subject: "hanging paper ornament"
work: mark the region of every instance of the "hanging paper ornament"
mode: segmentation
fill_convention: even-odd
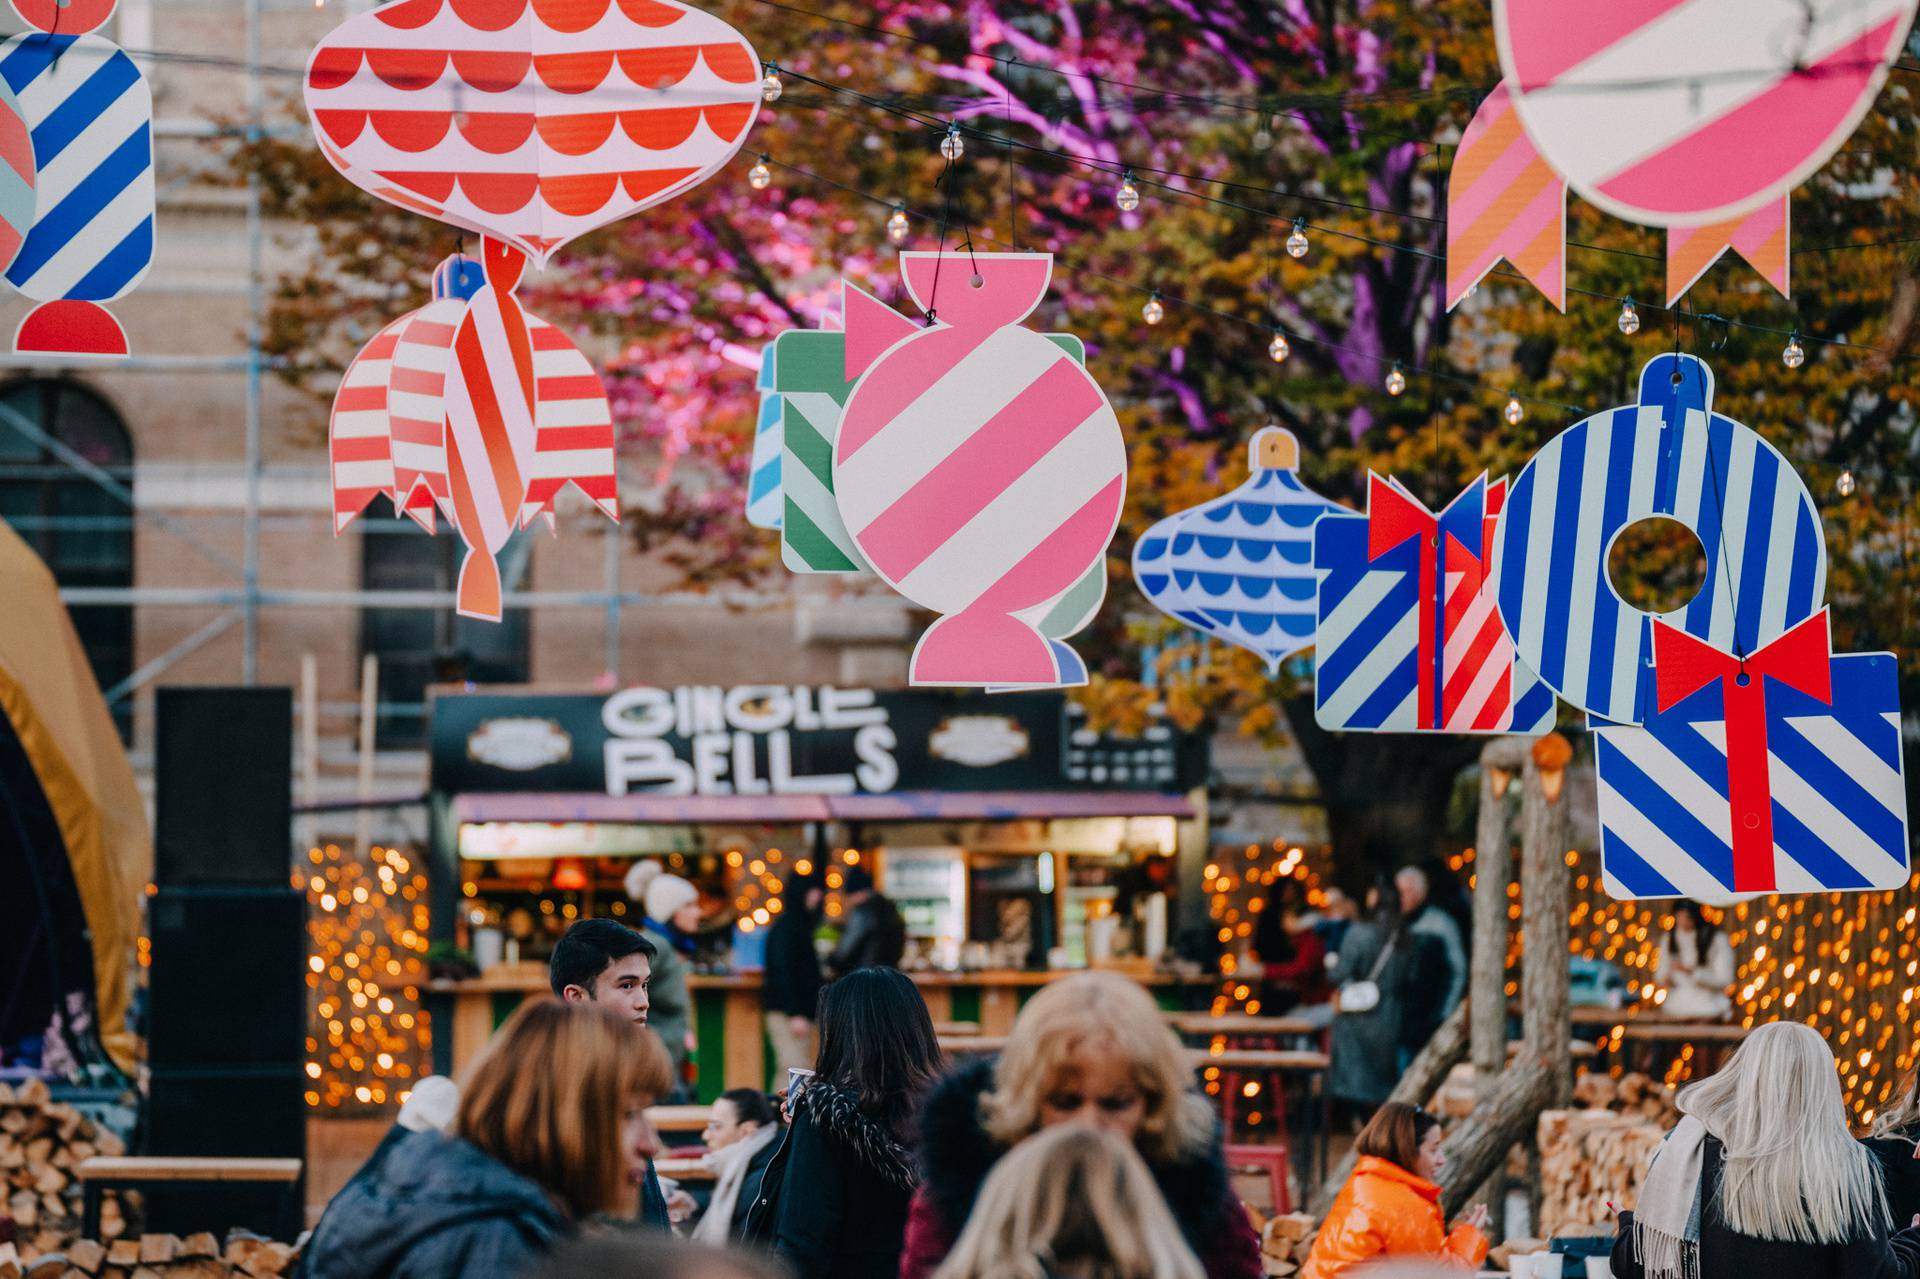
[[[756,379],[759,401],[754,439],[750,456],[746,496],[746,512],[749,525],[777,530],[781,524],[781,481],[783,441],[781,398],[775,389],[775,343],[764,348]]]
[[[681,194],[719,170],[741,147],[761,103],[760,61],[742,35],[718,18],[669,0],[398,0],[344,21],[318,45],[308,64],[305,99],[323,155],[351,181],[384,201],[491,236],[520,250],[539,265],[570,239]]]
[[[1515,655],[1495,608],[1491,550],[1507,481],[1479,478],[1436,515],[1397,482],[1372,474],[1367,514],[1341,512],[1324,516],[1314,527],[1314,562],[1320,583],[1317,596],[1316,719],[1325,728],[1352,731],[1476,733],[1541,733],[1553,727],[1556,708],[1552,693]]]
[[[1908,846],[1897,662],[1892,653],[1834,655],[1824,608],[1766,645],[1737,657],[1656,620],[1652,638],[1655,703],[1639,726],[1593,721],[1604,886],[1617,898],[1704,897],[1758,893],[1893,890],[1908,883]]]
[[[351,365],[335,401],[331,432],[336,533],[380,492],[431,533],[436,507],[453,523],[470,549],[458,579],[456,609],[463,615],[498,621],[504,600],[495,557],[513,531],[544,515],[552,525],[551,504],[559,489],[571,483],[612,520],[618,516],[611,413],[598,377],[583,354],[559,330],[524,311],[511,291],[527,261],[518,250],[483,238],[484,264],[452,257],[434,274],[435,300],[377,333]]]
[[[1066,612],[1084,611],[1077,589],[1102,565],[1124,498],[1126,455],[1117,418],[1098,385],[1062,345],[1019,325],[1045,295],[1053,265],[1050,254],[903,253],[900,259],[909,294],[935,321],[924,329],[882,319],[848,295],[846,334],[848,371],[860,375],[847,401],[833,455],[835,501],[853,540],[877,573],[909,599],[942,614],[917,643],[908,674],[914,685],[1057,687],[1085,682],[1085,667],[1073,650],[1040,629],[1063,596],[1075,597]]]
[[[1815,613],[1824,599],[1826,551],[1814,499],[1786,459],[1752,429],[1712,411],[1713,374],[1705,363],[1692,355],[1662,354],[1643,367],[1637,403],[1594,414],[1547,441],[1517,476],[1495,539],[1500,614],[1520,658],[1567,702],[1615,722],[1639,723],[1654,703],[1651,669],[1654,617],[1625,602],[1609,579],[1606,556],[1616,537],[1628,526],[1655,516],[1676,520],[1697,535],[1705,561],[1705,583],[1692,601],[1658,619],[1718,648],[1752,653]]]
[[[1559,0],[1495,0],[1493,24],[1505,81],[1483,102],[1457,150],[1449,185],[1448,306],[1455,305],[1503,255],[1564,310],[1565,187],[1607,212],[1636,223],[1668,229],[1668,300],[1674,302],[1730,247],[1784,294],[1789,292],[1789,200],[1792,189],[1820,168],[1855,130],[1880,89],[1915,17],[1911,0],[1713,0],[1571,7]]]
[[[1325,514],[1346,509],[1306,488],[1298,476],[1298,440],[1286,429],[1270,425],[1255,434],[1249,446],[1250,478],[1230,493],[1171,516],[1152,527],[1135,546],[1134,577],[1149,601],[1178,620],[1258,654],[1274,674],[1287,656],[1314,645],[1316,580],[1313,564],[1313,525]]]
[[[0,48],[0,80],[10,96],[0,107],[0,251],[9,283],[39,304],[22,321],[13,337],[16,352],[119,358],[129,355],[128,339],[118,320],[101,305],[128,294],[144,277],[153,259],[155,214],[151,89],[128,54],[95,32],[112,16],[116,0],[13,0],[13,9],[33,30],[10,37]]]

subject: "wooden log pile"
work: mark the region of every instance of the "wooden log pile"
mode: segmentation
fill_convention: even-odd
[[[109,1243],[75,1238],[67,1241],[60,1249],[28,1257],[13,1244],[0,1243],[0,1279],[276,1279],[293,1271],[297,1258],[293,1245],[267,1240],[243,1231],[234,1231],[223,1242],[209,1232],[191,1235],[150,1234],[123,1237]]]
[[[81,1213],[81,1194],[75,1171],[80,1163],[95,1155],[122,1155],[126,1149],[117,1135],[99,1127],[74,1107],[53,1101],[44,1082],[31,1079],[16,1089],[0,1082],[0,1178],[5,1180],[0,1199],[0,1217],[11,1217],[17,1242],[38,1252],[50,1251],[78,1233]],[[127,1229],[118,1202],[103,1207],[102,1232],[115,1239]]]
[[[1583,1072],[1575,1083],[1574,1105],[1584,1109],[1602,1109],[1629,1115],[1636,1115],[1666,1131],[1678,1123],[1680,1116],[1675,1104],[1675,1093],[1672,1088],[1642,1072],[1629,1072],[1617,1080],[1603,1073]]]
[[[1270,1279],[1288,1279],[1304,1267],[1319,1226],[1318,1218],[1308,1213],[1291,1213],[1278,1215],[1260,1225],[1264,1274]]]
[[[53,1101],[45,1083],[33,1079],[16,1088],[0,1083],[0,1279],[263,1279],[292,1272],[294,1247],[236,1230],[223,1241],[208,1233],[188,1236],[134,1233],[126,1215],[137,1207],[110,1193],[102,1202],[100,1239],[81,1239],[82,1195],[76,1169],[88,1157],[125,1155],[124,1142],[71,1106]]]
[[[1535,1232],[1545,1237],[1610,1233],[1613,1208],[1628,1210],[1636,1203],[1648,1163],[1669,1129],[1638,1111],[1618,1112],[1609,1109],[1549,1110],[1541,1114],[1538,1129],[1542,1192],[1540,1220]]]

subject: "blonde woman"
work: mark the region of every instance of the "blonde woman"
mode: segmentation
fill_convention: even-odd
[[[924,1179],[911,1204],[899,1279],[928,1279],[952,1250],[970,1221],[985,1181],[1007,1154],[1044,1129],[1075,1124],[1100,1129],[1130,1144],[1144,1163],[1187,1246],[1198,1256],[1206,1279],[1259,1279],[1259,1243],[1229,1183],[1212,1109],[1196,1091],[1182,1049],[1144,988],[1115,974],[1076,974],[1045,986],[1023,1009],[999,1058],[962,1067],[940,1084],[923,1111],[921,1157]]]
[[[990,1172],[963,1233],[933,1279],[1204,1279],[1200,1263],[1187,1246],[1149,1172],[1128,1141],[1097,1128],[1073,1123],[1049,1129],[1019,1144]]]
[[[329,1205],[304,1252],[304,1279],[476,1279],[519,1274],[589,1216],[633,1216],[641,1182],[659,1143],[644,1113],[672,1084],[667,1054],[654,1036],[604,1005],[540,1001],[523,1005],[498,1032],[465,1081],[451,1134],[430,1130],[407,1133],[387,1148],[378,1165],[355,1177]]]
[[[1799,1023],[1781,1022],[1757,1026],[1722,1071],[1681,1091],[1677,1104],[1684,1117],[1657,1151],[1633,1212],[1623,1214],[1611,1264],[1618,1279],[1749,1279],[1755,1276],[1847,1276],[1851,1279],[1911,1279],[1920,1273],[1920,1229],[1894,1231],[1877,1161],[1851,1134],[1834,1060],[1819,1033]]]

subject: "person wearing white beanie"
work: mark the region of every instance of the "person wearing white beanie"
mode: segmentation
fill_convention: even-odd
[[[631,868],[623,882],[628,896],[642,905],[644,917],[639,931],[656,947],[649,990],[649,1022],[671,1055],[677,1087],[685,1088],[685,1064],[693,1048],[692,1003],[688,979],[692,970],[693,934],[701,922],[700,891],[686,879],[665,872],[658,858],[642,858]]]

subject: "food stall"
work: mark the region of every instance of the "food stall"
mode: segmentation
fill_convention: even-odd
[[[828,947],[845,908],[839,894],[848,868],[862,865],[903,913],[909,940],[903,967],[923,987],[935,1021],[977,1022],[985,1035],[1003,1033],[1030,992],[1060,974],[1093,964],[1123,968],[1175,1007],[1206,999],[1216,980],[1172,956],[1182,908],[1204,920],[1206,740],[1159,723],[1126,741],[1090,732],[1061,693],[986,694],[787,686],[631,688],[614,693],[444,692],[431,700],[433,850],[429,875],[437,976],[428,989],[435,1069],[458,1069],[523,998],[546,990],[545,958],[574,919],[603,915],[639,924],[641,911],[622,886],[637,860],[650,858],[697,886],[704,909],[693,978],[699,1096],[765,1081],[767,1060],[759,994],[764,938],[789,877],[821,870],[829,892],[820,947]]]

